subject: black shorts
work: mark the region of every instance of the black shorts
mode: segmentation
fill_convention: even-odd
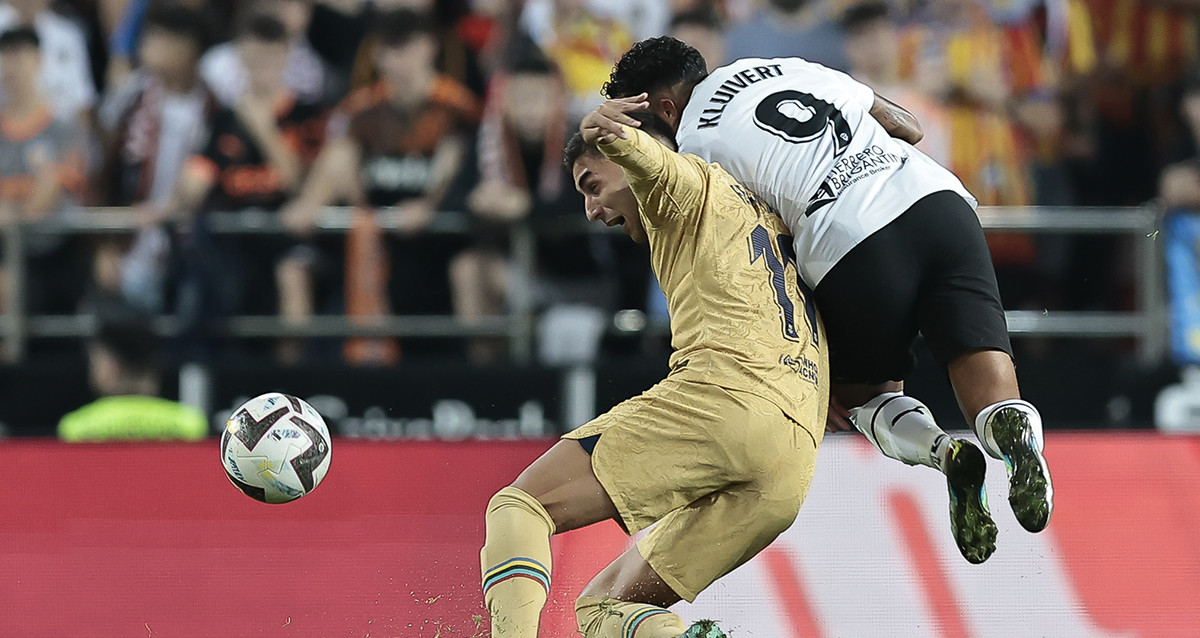
[[[831,378],[834,383],[878,383],[903,380],[914,363],[912,348],[918,333],[922,334],[937,361],[944,366],[965,353],[978,350],[1012,352],[990,253],[979,221],[972,207],[957,193],[942,191],[923,197],[897,218],[856,246],[827,273],[814,292],[825,325],[830,354]]]

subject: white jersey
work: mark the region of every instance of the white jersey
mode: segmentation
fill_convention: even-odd
[[[793,234],[798,267],[807,284],[814,288],[831,268],[857,244],[892,221],[922,197],[943,190],[957,191],[974,207],[977,202],[953,174],[904,141],[893,138],[870,114],[875,95],[872,89],[835,70],[797,58],[741,59],[717,70],[696,86],[682,115],[677,136],[681,152],[692,153],[719,164],[773,207],[782,217]]]

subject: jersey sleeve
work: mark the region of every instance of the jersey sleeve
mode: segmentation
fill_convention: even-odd
[[[627,127],[628,139],[617,138],[611,143],[599,145],[599,149],[611,160],[622,167],[629,178],[631,189],[641,205],[643,217],[652,224],[685,216],[700,209],[705,191],[705,174],[699,161],[671,150],[655,139],[637,128]]]

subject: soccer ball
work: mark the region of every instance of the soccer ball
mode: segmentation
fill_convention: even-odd
[[[331,442],[328,428],[323,419],[312,406],[297,397],[280,393],[268,393],[249,400],[234,411],[221,438],[221,460],[229,480],[245,494],[265,503],[285,503],[300,498],[317,487],[327,473],[331,458]]]

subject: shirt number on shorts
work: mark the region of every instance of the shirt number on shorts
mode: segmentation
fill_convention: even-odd
[[[789,296],[786,283],[786,264],[791,263],[795,268],[795,254],[791,236],[782,234],[776,236],[779,255],[776,254],[776,246],[772,243],[769,231],[761,225],[753,229],[749,240],[750,252],[750,261],[752,265],[762,260],[768,270],[777,303],[781,310],[782,330],[784,337],[791,341],[799,341],[800,337],[795,324],[795,304]],[[801,302],[804,307],[805,317],[813,345],[819,347],[819,333],[817,329],[817,316],[811,293],[797,274],[797,282],[802,294]]]

